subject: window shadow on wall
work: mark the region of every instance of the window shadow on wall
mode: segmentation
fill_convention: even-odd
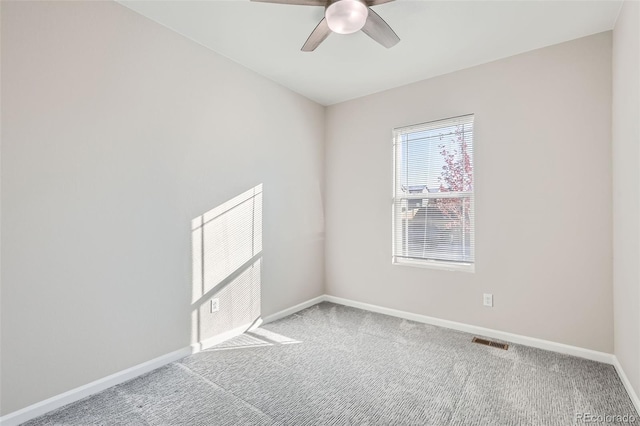
[[[204,349],[216,343],[226,334],[246,331],[260,319],[261,269],[262,247],[262,183],[192,220],[193,285],[192,292],[192,344],[199,349]],[[217,312],[211,305],[217,300]]]

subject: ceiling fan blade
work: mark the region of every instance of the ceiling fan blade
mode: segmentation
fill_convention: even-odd
[[[327,2],[324,0],[252,0],[250,1],[257,2],[273,3],[280,4],[296,5],[313,6],[325,6]]]
[[[314,50],[330,35],[331,31],[329,28],[326,18],[323,18],[316,27],[310,35],[305,43],[301,49],[302,51],[309,52]]]
[[[394,1],[396,0],[366,0],[367,7],[368,6],[374,6],[390,2]]]
[[[398,43],[400,39],[390,26],[375,12],[370,8],[368,8],[369,13],[365,24],[362,31],[374,40],[387,48],[392,47]]]

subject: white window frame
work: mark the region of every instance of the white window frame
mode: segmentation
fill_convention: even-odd
[[[406,134],[412,130],[421,131],[446,127],[445,122],[449,120],[468,118],[474,119],[473,113],[461,116],[427,122],[419,124],[395,128],[392,133],[393,183],[391,208],[392,212],[392,264],[396,266],[404,266],[475,273],[475,158],[474,154],[475,148],[475,137],[472,141],[472,161],[474,166],[472,172],[473,186],[474,192],[460,192],[448,193],[444,192],[412,194],[403,194],[400,198],[396,192],[399,187],[398,183],[397,145],[402,134]],[[397,198],[406,199],[422,199],[462,198],[470,196],[471,219],[472,224],[471,241],[470,246],[474,253],[474,262],[448,261],[444,260],[403,258],[396,255],[396,233],[402,229],[402,225],[396,222],[396,202]]]

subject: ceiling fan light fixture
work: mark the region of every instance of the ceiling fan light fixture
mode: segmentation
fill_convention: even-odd
[[[368,16],[368,9],[365,3],[360,0],[339,0],[332,3],[326,8],[325,15],[329,27],[334,33],[345,34],[349,34],[357,32],[364,26]]]

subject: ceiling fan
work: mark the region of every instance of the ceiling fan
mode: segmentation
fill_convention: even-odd
[[[253,0],[251,1],[294,5],[321,6],[325,7],[325,16],[311,33],[301,50],[307,52],[313,51],[333,32],[340,34],[350,34],[361,30],[375,41],[387,48],[393,47],[401,40],[387,23],[369,7],[390,2],[395,0]]]

